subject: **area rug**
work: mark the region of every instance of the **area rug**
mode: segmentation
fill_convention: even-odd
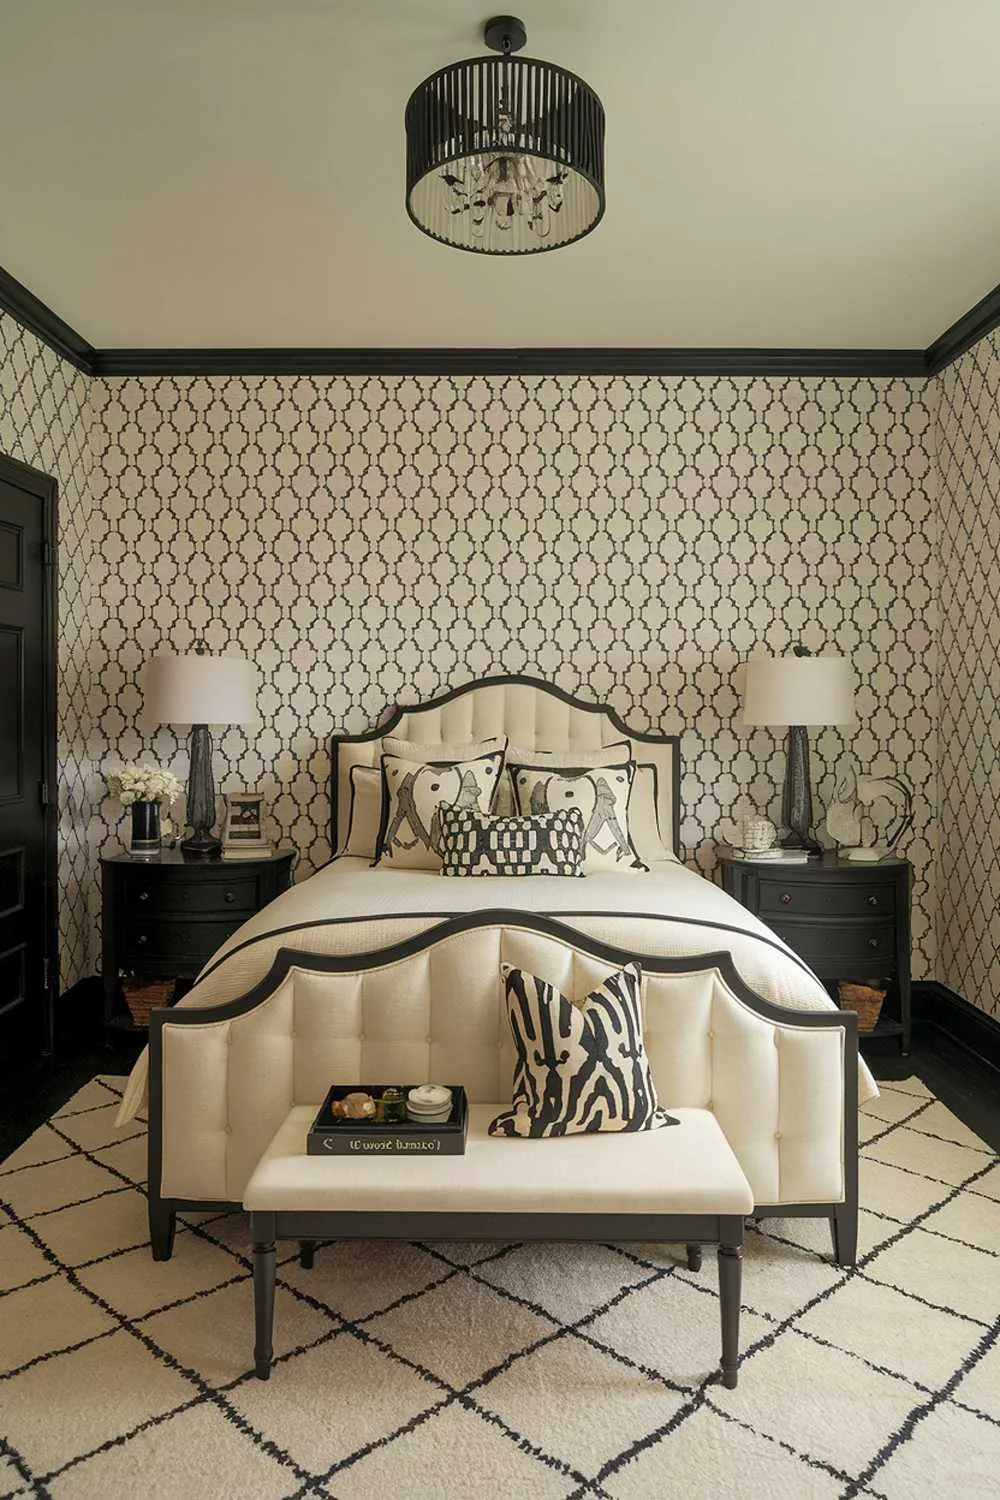
[[[997,1495],[1000,1457],[1000,1161],[916,1079],[889,1085],[863,1112],[861,1262],[850,1273],[833,1266],[825,1224],[773,1220],[747,1237],[740,1387],[730,1392],[719,1385],[715,1265],[689,1273],[680,1247],[648,1245],[337,1244],[321,1248],[308,1272],[285,1246],[276,1309],[276,1366],[268,1384],[250,1375],[253,1315],[244,1217],[187,1215],[171,1263],[153,1264],[146,1246],[144,1128],[114,1129],[120,1079],[93,1080],[0,1168],[0,1496],[268,1499],[314,1496],[337,1500],[523,1500],[805,1497]]]

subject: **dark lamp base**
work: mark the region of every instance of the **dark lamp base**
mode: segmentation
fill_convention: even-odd
[[[221,840],[202,830],[196,830],[192,837],[181,841],[180,848],[182,854],[185,859],[196,860],[207,860],[216,859],[221,856]]]

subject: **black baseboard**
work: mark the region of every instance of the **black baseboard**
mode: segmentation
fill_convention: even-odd
[[[913,1020],[920,1025],[935,1027],[981,1062],[1000,1073],[1000,1023],[943,984],[936,981],[914,982],[912,993]]]
[[[63,1053],[98,1044],[103,1041],[103,986],[99,976],[86,976],[61,994],[55,1004],[54,1017],[54,1040],[56,1053]]]

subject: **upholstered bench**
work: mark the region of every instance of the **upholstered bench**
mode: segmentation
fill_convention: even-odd
[[[727,1387],[736,1387],[739,1355],[739,1318],[744,1217],[754,1209],[752,1190],[712,1111],[697,1107],[670,1110],[679,1125],[638,1133],[602,1133],[533,1140],[489,1137],[488,1126],[503,1104],[471,1104],[466,1154],[416,1159],[405,1155],[370,1158],[309,1156],[305,1150],[306,1134],[316,1112],[314,1106],[292,1107],[249,1178],[242,1200],[251,1217],[256,1332],[254,1369],[261,1380],[270,1375],[277,1238],[299,1240],[305,1265],[312,1262],[312,1244],[316,1239],[633,1240],[686,1243],[690,1265],[698,1266],[702,1243],[718,1246],[722,1341],[722,1380]]]

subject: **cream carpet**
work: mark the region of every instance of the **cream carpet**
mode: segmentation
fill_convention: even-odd
[[[276,1366],[268,1384],[251,1377],[252,1305],[243,1216],[188,1216],[169,1264],[153,1264],[145,1245],[142,1126],[114,1129],[120,1080],[95,1079],[0,1168],[0,1495],[266,1500],[312,1496],[341,1500],[535,1500],[732,1497],[997,1496],[1000,1485],[1000,1162],[915,1079],[891,1086],[864,1110],[860,1265],[850,1274],[830,1264],[826,1228],[806,1221],[774,1221],[750,1235],[745,1264],[740,1387],[726,1392],[714,1375],[719,1350],[714,1257],[690,1275],[676,1246],[331,1245],[303,1272],[287,1246],[276,1308]]]

